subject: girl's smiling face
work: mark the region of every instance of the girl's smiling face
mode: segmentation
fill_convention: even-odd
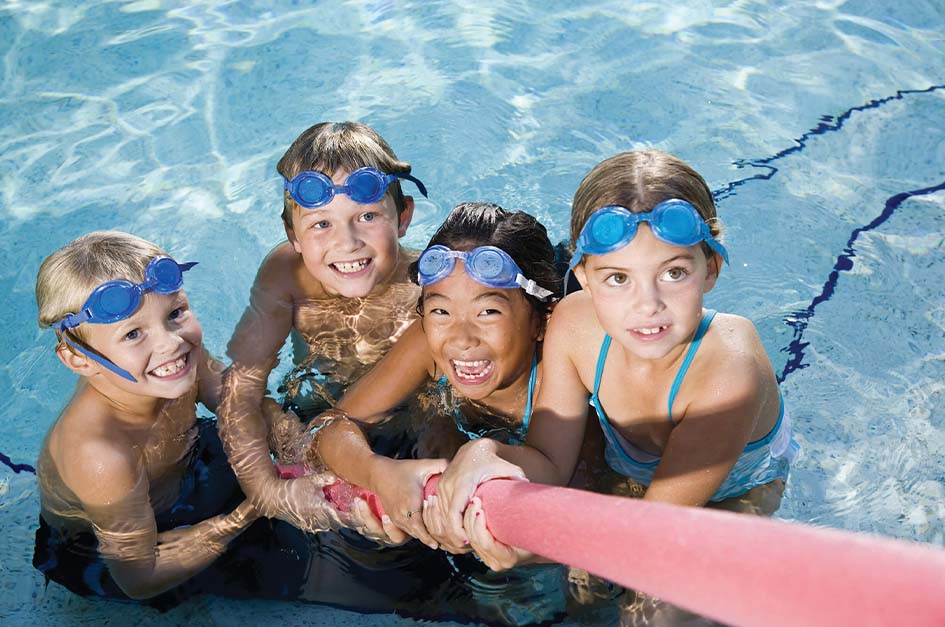
[[[708,260],[699,244],[686,247],[667,244],[654,236],[647,224],[641,224],[633,240],[621,249],[605,255],[588,255],[583,265],[575,269],[575,274],[592,299],[596,315],[603,329],[631,353],[645,359],[657,360],[667,356],[674,357],[676,348],[685,345],[692,337],[702,317],[703,295],[714,287],[720,265],[718,255]]]
[[[442,280],[423,288],[423,327],[436,365],[460,394],[470,399],[488,403],[492,399],[526,390],[533,357],[540,334],[541,322],[539,315],[520,289],[502,289],[483,286],[467,275],[462,261],[457,261],[451,274]]]

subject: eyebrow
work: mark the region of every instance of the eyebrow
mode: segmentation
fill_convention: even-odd
[[[692,261],[696,257],[689,253],[681,253],[665,260],[661,261],[657,264],[661,266],[680,260]],[[592,271],[596,272],[610,270],[626,271],[627,267],[617,266],[601,266],[596,268]]]

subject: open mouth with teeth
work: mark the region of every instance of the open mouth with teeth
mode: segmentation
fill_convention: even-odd
[[[363,258],[357,260],[331,263],[331,266],[335,271],[343,275],[350,276],[359,274],[366,270],[371,263],[371,258]]]
[[[669,327],[668,325],[660,325],[662,326],[644,327],[630,329],[630,332],[639,339],[645,341],[652,341],[660,338],[664,336]]]
[[[494,362],[490,360],[475,360],[471,361],[457,360],[450,360],[456,381],[465,385],[475,385],[486,381],[494,370]]]
[[[173,360],[166,362],[151,370],[148,374],[155,377],[165,379],[173,379],[178,378],[186,374],[189,370],[190,357],[191,353],[189,352]]]

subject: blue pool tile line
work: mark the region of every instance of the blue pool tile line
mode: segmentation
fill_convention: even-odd
[[[848,240],[843,253],[839,255],[821,291],[804,310],[793,312],[784,322],[793,328],[793,338],[788,346],[780,350],[791,355],[777,379],[782,383],[788,374],[810,366],[803,362],[804,352],[809,343],[803,340],[803,334],[818,305],[829,300],[834,294],[841,272],[850,271],[853,267],[855,254],[854,243],[861,233],[873,230],[885,223],[902,204],[910,198],[923,196],[945,190],[945,180],[937,185],[900,193],[888,198],[881,214],[868,224],[854,230]]]

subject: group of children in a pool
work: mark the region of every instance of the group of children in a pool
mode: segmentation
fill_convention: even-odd
[[[189,264],[134,236],[116,232],[91,232],[50,255],[40,267],[36,289],[40,325],[56,329],[58,358],[81,377],[74,395],[46,437],[39,460],[43,543],[63,544],[83,533],[105,566],[78,592],[149,598],[179,586],[212,564],[256,519],[277,519],[307,531],[351,529],[384,545],[402,544],[411,537],[455,555],[471,552],[496,571],[536,561],[537,557],[495,541],[474,489],[489,478],[508,477],[633,495],[671,503],[770,514],[777,509],[796,445],[772,368],[751,321],[703,309],[703,295],[712,289],[727,258],[710,189],[693,169],[670,154],[649,150],[618,154],[598,164],[579,185],[571,210],[572,271],[582,289],[562,299],[564,284],[546,230],[533,216],[482,202],[459,203],[420,254],[399,246],[414,213],[414,200],[401,189],[405,180],[425,194],[424,186],[372,128],[359,123],[322,123],[303,131],[278,164],[285,191],[282,217],[288,238],[262,261],[246,310],[228,346],[228,368],[204,351],[200,326],[181,287]],[[331,409],[303,420],[266,397],[266,382],[291,331],[304,340],[311,366],[345,392]],[[196,402],[217,413],[220,441],[240,485],[196,487],[188,481],[203,442],[216,441],[212,424],[196,420]],[[426,419],[408,444],[410,459],[367,437],[400,408],[400,415],[424,412]],[[338,477],[378,494],[386,515],[379,522],[363,500],[344,513],[325,500],[321,487]],[[36,564],[54,580],[62,558],[38,545]],[[283,479],[272,459],[282,464],[305,464],[305,474]],[[436,495],[423,498],[425,481],[442,472]],[[636,613],[644,600],[650,620],[660,603],[636,594]],[[204,520],[186,519],[183,512],[212,512]],[[405,423],[393,421],[385,427],[395,437]]]

